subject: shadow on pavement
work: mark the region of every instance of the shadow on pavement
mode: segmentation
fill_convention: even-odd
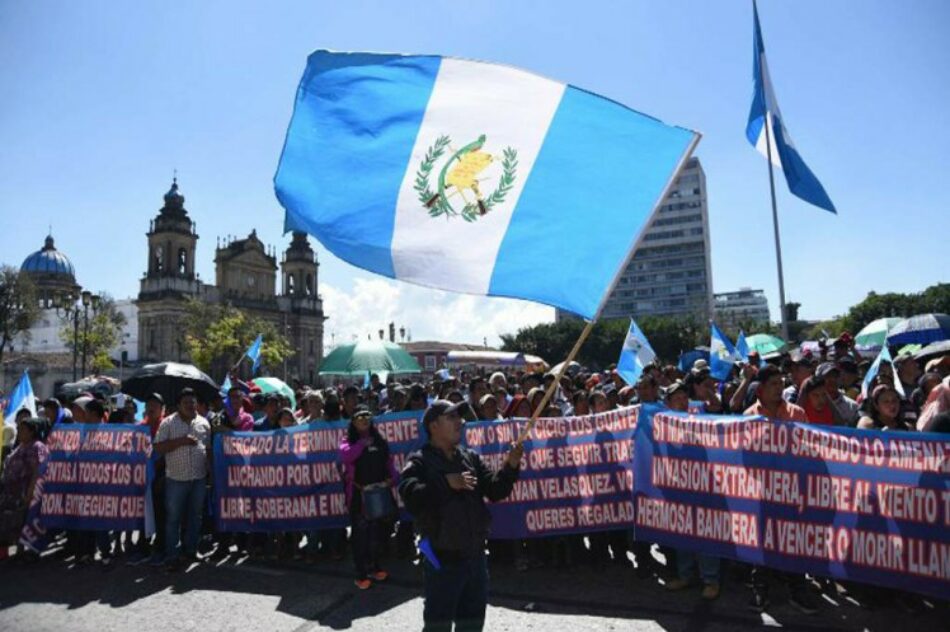
[[[147,565],[126,566],[121,558],[109,567],[97,565],[76,566],[47,555],[31,565],[19,565],[14,559],[0,563],[0,610],[24,603],[60,605],[75,610],[93,602],[120,609],[156,593],[184,594],[193,591],[219,591],[280,597],[275,610],[304,620],[301,630],[322,626],[334,629],[349,629],[355,620],[377,617],[421,596],[421,569],[407,561],[390,561],[388,586],[360,592],[353,584],[349,561],[294,562],[252,561],[233,554],[213,562],[195,563],[184,572],[170,573]],[[698,587],[674,593],[665,590],[660,578],[637,579],[632,565],[577,566],[567,569],[539,568],[519,573],[511,565],[493,564],[490,605],[511,610],[652,621],[667,630],[737,629],[779,625],[790,630],[893,630],[905,627],[910,619],[918,629],[944,629],[950,609],[946,604],[918,598],[905,602],[881,603],[881,591],[871,590],[861,606],[853,594],[844,594],[842,587],[829,581],[821,587],[821,610],[811,617],[798,612],[787,603],[787,591],[780,585],[773,586],[772,605],[761,615],[746,609],[749,591],[742,582],[731,578],[723,584],[721,597],[712,603],[701,600]]]

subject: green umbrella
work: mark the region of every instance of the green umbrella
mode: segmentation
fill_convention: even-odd
[[[320,375],[336,375],[349,376],[364,375],[368,372],[373,373],[421,373],[422,369],[416,360],[397,344],[382,340],[367,340],[339,346],[325,357],[318,371]]]
[[[858,351],[870,355],[880,351],[885,342],[889,330],[903,319],[893,318],[880,318],[873,321],[864,327],[855,337],[855,345]]]
[[[763,357],[770,354],[783,352],[787,347],[786,343],[778,337],[767,334],[755,334],[745,338],[750,351],[756,351]]]
[[[280,379],[273,377],[260,377],[252,380],[252,383],[258,386],[263,393],[276,393],[285,396],[290,400],[292,408],[296,408],[296,399],[293,389]]]

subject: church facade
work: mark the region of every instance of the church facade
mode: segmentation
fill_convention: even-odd
[[[245,239],[228,238],[216,244],[214,284],[204,283],[195,271],[198,236],[196,225],[184,207],[185,200],[175,180],[164,198],[164,204],[150,224],[148,234],[148,261],[136,302],[138,310],[138,359],[145,362],[189,361],[182,326],[188,298],[216,304],[229,303],[247,313],[272,323],[287,339],[296,353],[287,360],[284,377],[289,381],[296,379],[314,385],[323,354],[324,315],[322,301],[318,292],[318,261],[305,233],[294,232],[291,243],[279,260],[277,251],[266,247],[253,230]]]

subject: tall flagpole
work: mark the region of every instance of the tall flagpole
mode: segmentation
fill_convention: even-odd
[[[766,142],[771,198],[775,245],[778,275],[780,309],[782,328],[782,339],[788,343],[789,335],[786,308],[782,259],[778,217],[774,179],[771,142],[773,125],[772,124],[772,116],[766,103],[765,120]],[[762,74],[762,64],[760,59],[759,67],[760,71],[760,80],[764,86],[764,78]]]

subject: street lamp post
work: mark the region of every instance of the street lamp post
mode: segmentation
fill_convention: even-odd
[[[94,318],[98,312],[101,296],[93,294],[87,290],[82,292],[83,318],[83,336],[82,359],[82,375],[86,376],[87,364],[88,343],[89,325],[89,309],[92,308]]]
[[[82,311],[83,330],[81,360],[82,374],[85,375],[86,371],[88,348],[89,310],[91,306],[94,316],[98,312],[101,297],[88,291],[83,291],[77,296],[70,294],[57,296],[56,307],[57,314],[62,311],[67,321],[72,320],[73,332],[73,365],[72,378],[74,383],[78,379],[77,366],[80,354],[79,350],[80,340],[79,335],[80,311]]]

